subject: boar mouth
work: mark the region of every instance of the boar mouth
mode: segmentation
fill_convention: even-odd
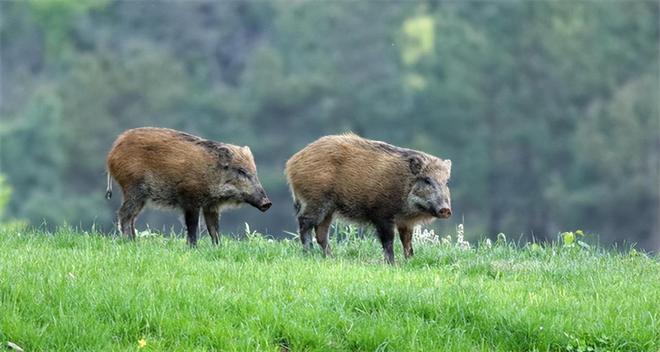
[[[263,212],[267,211],[272,205],[272,202],[267,198],[261,198],[263,199],[255,200],[250,199],[246,201],[249,203],[249,204]]]
[[[268,210],[272,205],[272,201],[271,203],[268,199],[267,201],[261,204],[258,208],[260,211],[264,212]]]
[[[438,212],[435,207],[431,204],[418,204],[416,205],[420,212],[426,213],[434,217],[438,217]]]

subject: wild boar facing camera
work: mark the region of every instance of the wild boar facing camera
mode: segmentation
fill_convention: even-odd
[[[346,219],[374,225],[383,247],[385,259],[389,264],[394,262],[393,245],[395,227],[399,234],[406,258],[413,255],[412,240],[412,230],[415,225],[429,222],[437,218],[448,218],[451,214],[450,192],[447,185],[451,171],[451,162],[422,152],[393,146],[387,143],[365,139],[352,134],[322,137],[294,155],[287,161],[285,173],[293,195],[301,240],[306,249],[311,247],[311,239],[308,235],[313,227],[317,241],[327,255],[331,255],[328,239],[328,229],[335,214]]]

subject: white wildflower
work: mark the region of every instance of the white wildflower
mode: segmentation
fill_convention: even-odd
[[[469,249],[470,245],[468,241],[464,240],[464,228],[463,224],[459,224],[457,227],[457,246],[462,249]]]
[[[421,225],[418,225],[413,228],[413,240],[418,243],[439,244],[439,237],[435,234],[434,230],[422,229]]]
[[[451,240],[451,235],[447,235],[441,239],[441,243],[444,245],[448,246],[451,245],[452,238]]]

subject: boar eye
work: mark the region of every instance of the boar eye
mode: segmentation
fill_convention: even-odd
[[[421,178],[422,182],[423,182],[428,185],[433,185],[433,183],[430,177],[423,177]]]
[[[248,176],[247,172],[243,169],[241,168],[240,167],[237,171],[240,176],[245,177],[247,178]]]

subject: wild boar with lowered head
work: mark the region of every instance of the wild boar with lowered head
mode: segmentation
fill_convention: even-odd
[[[451,214],[450,192],[447,185],[451,172],[451,162],[422,152],[393,146],[383,142],[365,139],[353,134],[325,136],[312,143],[287,160],[285,173],[293,195],[301,240],[306,249],[311,248],[311,239],[308,235],[313,227],[316,239],[326,255],[331,255],[328,239],[328,230],[335,213],[346,219],[371,224],[375,227],[383,248],[386,262],[394,263],[393,244],[395,227],[398,231],[406,258],[413,255],[412,240],[412,229],[416,224],[427,223],[437,218],[448,218]]]
[[[106,198],[110,198],[112,194],[112,177],[120,186],[123,193],[123,202],[118,212],[119,230],[134,240],[135,232],[134,224],[137,216],[148,202],[160,207],[179,208],[184,212],[188,243],[192,246],[196,246],[199,214],[202,209],[208,230],[214,245],[218,243],[219,212],[223,207],[236,206],[245,202],[263,211],[269,209],[272,204],[259,181],[253,156],[249,148],[216,142],[171,129],[145,127],[128,130],[119,136],[114,143],[107,157],[108,183]]]

